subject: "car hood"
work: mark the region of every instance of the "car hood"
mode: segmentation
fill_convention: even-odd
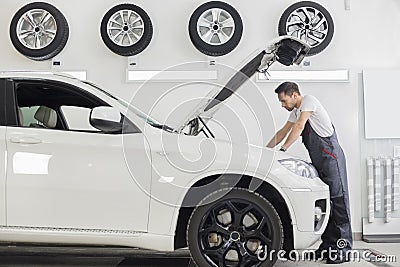
[[[277,61],[285,66],[289,66],[295,64],[300,64],[310,49],[310,46],[304,42],[291,36],[282,36],[272,41],[267,47],[267,49],[261,51],[246,64],[229,79],[225,86],[215,88],[208,93],[195,107],[186,117],[183,121],[184,123],[179,126],[174,128],[174,131],[179,132],[186,128],[189,128],[188,133],[192,135],[196,135],[222,106],[224,106],[220,104],[231,96],[247,81],[257,72],[266,72],[271,65]]]

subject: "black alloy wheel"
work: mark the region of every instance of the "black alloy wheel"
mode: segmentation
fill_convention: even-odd
[[[272,254],[272,261],[268,253],[272,250],[279,251],[283,243],[283,230],[281,221],[275,209],[270,202],[258,194],[244,189],[234,188],[236,189],[217,191],[218,195],[225,194],[217,200],[203,206],[199,206],[194,210],[190,219],[187,235],[189,248],[192,256],[195,262],[198,266],[232,266],[242,267],[259,266],[272,266],[276,260],[276,255]]]

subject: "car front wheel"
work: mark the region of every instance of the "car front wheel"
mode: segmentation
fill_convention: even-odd
[[[222,189],[213,193],[204,199],[193,212],[188,223],[187,237],[189,249],[193,259],[198,266],[272,266],[276,260],[276,254],[271,254],[272,249],[276,252],[281,249],[283,242],[283,230],[281,221],[277,212],[270,202],[260,195],[245,189],[236,188],[232,189]]]

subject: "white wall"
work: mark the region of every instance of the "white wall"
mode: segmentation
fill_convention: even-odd
[[[400,35],[398,29],[400,25],[400,2],[395,0],[350,0],[351,10],[344,10],[344,1],[318,0],[330,11],[335,23],[335,32],[332,43],[325,51],[308,59],[312,65],[307,69],[350,69],[350,79],[349,83],[300,83],[302,94],[312,94],[319,98],[330,114],[335,125],[342,145],[347,156],[353,226],[353,232],[361,232],[361,218],[366,209],[360,204],[366,202],[364,181],[365,174],[363,162],[365,155],[369,154],[370,141],[363,140],[361,117],[362,105],[362,80],[360,74],[364,68],[399,68],[400,50],[398,46]],[[53,0],[47,1],[60,9],[66,17],[70,26],[70,37],[65,48],[56,58],[62,61],[61,70],[87,70],[88,79],[106,88],[113,93],[129,100],[140,87],[140,83],[126,83],[127,59],[114,54],[107,49],[101,39],[99,30],[101,18],[112,6],[128,1],[98,0]],[[188,22],[191,14],[203,1],[172,0],[166,1],[136,0],[132,2],[146,9],[152,20],[154,28],[154,35],[150,46],[137,57],[138,69],[159,70],[187,62],[208,60],[208,58],[196,50],[191,43],[187,31]],[[238,47],[230,54],[217,58],[217,62],[234,68],[247,57],[249,53],[261,48],[270,40],[277,36],[277,25],[281,14],[285,8],[296,1],[288,0],[275,1],[257,0],[248,1],[232,0],[227,2],[231,3],[241,14],[244,24],[243,37]],[[13,15],[18,9],[29,2],[20,0],[2,0],[0,15],[0,70],[28,69],[33,70],[51,70],[51,61],[39,62],[32,61],[19,54],[13,47],[9,38],[9,25]],[[260,91],[265,98],[262,103],[269,103],[273,118],[263,118],[263,112],[268,112],[268,107],[253,107],[261,119],[262,134],[260,143],[266,143],[275,130],[273,119],[278,127],[286,121],[288,113],[280,107],[273,90],[278,83],[259,83],[255,83],[259,90],[245,90],[240,92],[256,103]],[[160,83],[143,95],[136,102],[143,106],[150,106],[154,101],[168,86]],[[299,142],[289,151],[293,154],[308,155]],[[253,131],[247,128],[250,134],[259,138],[260,134],[258,128]],[[378,153],[389,153],[390,146],[386,147]],[[379,149],[379,143],[374,149]]]

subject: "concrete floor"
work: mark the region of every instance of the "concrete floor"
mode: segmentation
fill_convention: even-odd
[[[25,266],[46,266],[59,267],[71,266],[90,267],[99,266],[103,267],[125,266],[156,267],[160,266],[181,267],[192,267],[193,265],[190,260],[187,250],[183,250],[173,253],[156,253],[153,251],[145,251],[128,248],[108,248],[100,247],[96,248],[88,247],[53,247],[20,245],[16,246],[12,245],[4,245],[0,247],[0,266],[14,267]],[[400,244],[396,243],[367,243],[360,241],[356,241],[353,247],[362,257],[363,253],[370,258],[356,260],[340,265],[342,266],[380,266],[384,267],[389,266],[400,266]],[[275,266],[278,267],[289,267],[322,266],[326,263],[319,261],[278,261]],[[376,255],[396,256],[395,262],[376,262]]]

